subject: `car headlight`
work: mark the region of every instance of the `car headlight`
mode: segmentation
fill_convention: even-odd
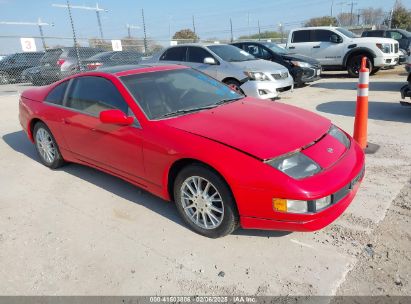
[[[306,177],[311,176],[317,173],[321,170],[321,167],[309,157],[299,152],[293,154],[280,157],[267,161],[266,163],[271,166],[293,178],[297,179],[301,179]]]
[[[305,67],[307,68],[311,66],[312,65],[306,62],[296,61],[291,60],[290,63],[295,66],[301,67]]]
[[[341,143],[348,149],[350,148],[350,144],[351,144],[350,140],[344,132],[334,125],[333,124],[327,133],[336,139]]]
[[[307,201],[303,200],[295,200],[276,198],[272,198],[272,204],[273,210],[279,212],[296,213],[301,214],[318,212],[323,210],[330,206],[332,202],[331,195],[320,199]]]
[[[265,73],[261,72],[257,72],[245,71],[244,73],[250,80],[263,81],[268,81],[270,80],[268,76]]]
[[[376,46],[384,53],[390,53],[391,47],[392,46],[388,43],[377,43]]]

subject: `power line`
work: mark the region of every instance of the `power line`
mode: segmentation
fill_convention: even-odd
[[[100,13],[103,12],[108,12],[108,10],[100,7],[99,6],[97,2],[95,7],[84,6],[76,5],[71,5],[70,8],[72,9],[76,9],[91,10],[96,12],[97,19],[100,36],[102,40],[104,39],[102,26]],[[68,5],[60,4],[52,4],[53,7],[66,8],[68,9]]]

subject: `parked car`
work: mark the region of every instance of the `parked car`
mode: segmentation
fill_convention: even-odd
[[[280,64],[286,67],[293,78],[295,85],[300,86],[305,83],[314,81],[320,79],[321,67],[319,61],[309,57],[292,53],[272,42],[249,42],[246,41],[233,43],[231,44],[240,48],[258,58],[275,62]]]
[[[0,61],[6,58],[8,56],[6,55],[0,55]]]
[[[406,64],[406,70],[408,73],[407,80],[407,84],[406,84],[402,87],[400,91],[401,93],[401,98],[403,99],[400,103],[403,105],[407,106],[411,106],[411,100],[405,99],[408,97],[411,99],[411,56],[408,57],[408,61]]]
[[[246,52],[239,49],[231,45],[221,44],[199,45],[201,44],[186,44],[184,45],[172,46],[158,53],[146,61],[141,62],[164,62],[186,65],[203,72],[216,79],[249,96],[264,99],[273,99],[278,97],[280,92],[292,90],[293,86],[293,79],[286,68],[279,64],[259,59]]]
[[[298,231],[311,231],[320,229],[329,224],[342,214],[354,198],[364,174],[364,153],[352,138],[325,118],[303,109],[284,104],[242,96],[220,82],[198,71],[182,66],[143,65],[131,67],[120,66],[74,75],[65,80],[44,87],[28,89],[22,93],[19,105],[20,123],[37,150],[41,161],[45,166],[55,169],[67,162],[75,162],[96,168],[124,179],[168,201],[174,201],[183,220],[195,231],[208,237],[220,237],[230,233],[240,225],[244,228]]]
[[[411,56],[411,32],[405,30],[399,29],[391,29],[387,30],[371,30],[362,32],[362,37],[383,37],[395,39],[399,44],[400,51],[401,51],[399,59],[399,63],[405,63],[407,60],[407,56]]]
[[[41,58],[40,64],[37,69],[31,69],[30,71],[26,71],[26,77],[35,85],[39,85],[48,84],[66,77],[73,74],[78,73],[80,69],[77,62],[77,53],[75,47],[65,47],[61,48],[48,49],[43,58]],[[81,65],[81,61],[87,59],[96,54],[103,51],[100,49],[85,47],[79,47],[78,49],[80,60],[80,67]]]
[[[114,66],[119,65],[124,65],[137,64],[141,59],[144,55],[142,53],[135,51],[111,51],[99,53],[89,58],[82,61],[82,65],[85,70],[94,70],[106,67]]]
[[[308,27],[291,30],[289,34],[287,43],[285,47],[293,52],[315,58],[320,62],[324,70],[347,70],[350,77],[358,77],[361,61],[365,55],[368,59],[368,66],[372,74],[376,73],[379,69],[394,66],[398,63],[399,55],[399,45],[396,40],[387,38],[379,38],[371,37],[367,38],[359,37],[353,33],[343,28],[337,27]]]
[[[21,82],[21,73],[26,69],[35,66],[39,65],[40,60],[44,54],[44,52],[27,52],[23,53],[18,53],[12,54],[0,61],[0,84],[4,84],[14,82]]]

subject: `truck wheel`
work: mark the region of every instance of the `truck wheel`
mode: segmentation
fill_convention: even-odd
[[[377,73],[381,68],[379,67],[374,67],[371,72],[370,75],[373,75]]]
[[[361,65],[361,62],[362,58],[366,55],[356,55],[349,58],[347,66],[347,71],[350,77],[354,78],[358,78]],[[367,55],[367,66],[370,71],[374,70],[373,69],[373,66],[371,61]]]

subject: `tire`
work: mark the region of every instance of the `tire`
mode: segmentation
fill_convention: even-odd
[[[48,127],[42,122],[39,122],[35,124],[33,131],[33,135],[35,146],[41,161],[44,165],[52,169],[56,169],[64,165],[65,162],[61,154],[57,143],[54,137]]]
[[[374,67],[371,72],[370,75],[373,75],[377,73],[381,68],[379,67]]]
[[[186,224],[194,231],[204,236],[211,238],[217,238],[225,236],[232,233],[239,226],[239,217],[235,201],[231,192],[225,181],[215,172],[202,165],[189,165],[181,170],[177,176],[174,183],[174,197],[178,212]],[[197,189],[202,189],[201,193],[197,193]],[[200,188],[197,187],[200,183]]]
[[[245,95],[242,89],[241,88],[241,83],[238,81],[234,79],[229,79],[224,81],[225,84],[237,92],[243,95]]]
[[[10,75],[9,77],[8,73],[4,72],[0,72],[0,85],[2,84],[6,84],[10,83]]]
[[[367,66],[370,71],[374,70],[373,69],[373,66],[371,61],[369,57],[365,55],[356,55],[349,58],[347,66],[347,71],[350,77],[354,78],[358,78],[359,76],[359,72],[361,64],[361,61],[364,56],[367,57]]]

